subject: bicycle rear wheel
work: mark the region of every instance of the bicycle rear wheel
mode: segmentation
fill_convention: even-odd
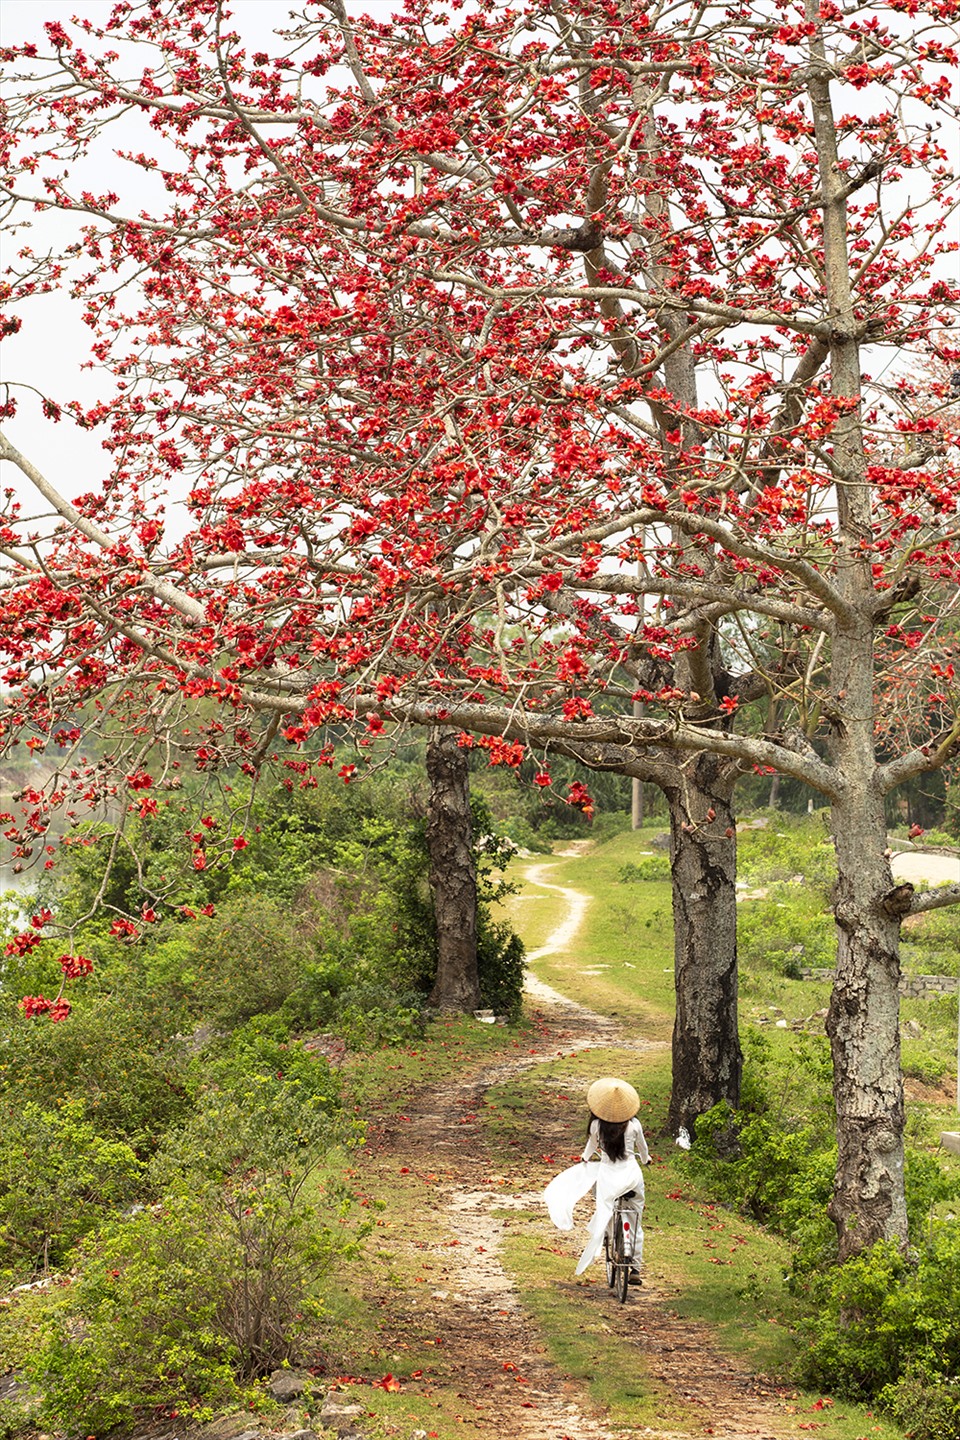
[[[629,1286],[629,1276],[631,1261],[626,1252],[626,1245],[621,1215],[617,1214],[615,1221],[615,1235],[614,1239],[615,1261],[615,1292],[620,1303],[624,1303],[627,1297]]]

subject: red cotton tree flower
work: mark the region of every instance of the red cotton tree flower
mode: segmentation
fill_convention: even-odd
[[[10,507],[0,539],[7,611],[4,740],[46,743],[67,720],[82,728],[92,707],[128,737],[111,770],[68,765],[56,785],[95,802],[158,756],[175,727],[215,713],[192,742],[196,764],[259,767],[272,755],[307,776],[329,723],[368,727],[360,748],[397,723],[446,728],[510,765],[530,746],[660,783],[671,801],[681,1037],[735,1014],[732,793],[737,774],[752,767],[797,776],[830,802],[837,859],[838,969],[829,1015],[840,1153],[832,1211],[844,1256],[880,1238],[906,1239],[898,1017],[899,933],[904,916],[960,896],[893,886],[886,850],[883,795],[950,760],[960,741],[956,690],[934,687],[923,723],[895,753],[880,749],[880,686],[939,647],[959,578],[957,449],[947,380],[919,398],[889,380],[904,353],[960,363],[949,333],[960,296],[949,262],[954,181],[938,126],[955,124],[956,0],[807,1],[778,15],[755,5],[411,3],[388,23],[349,15],[339,0],[310,4],[273,53],[252,49],[218,0],[176,0],[144,9],[118,5],[107,29],[49,27],[43,54],[21,50],[6,121],[3,189],[14,219],[56,208],[74,220],[69,244],[41,259],[26,250],[6,278],[28,324],[30,295],[58,285],[83,309],[109,383],[94,409],[46,397],[47,415],[103,427],[109,470],[94,493],[67,497],[6,440],[0,453],[52,507],[47,530]],[[736,729],[747,700],[772,700],[764,734]],[[91,160],[119,149],[102,192],[85,188]],[[712,922],[729,947],[711,972],[705,940]],[[738,1051],[726,1031],[727,1090],[736,1090]]]

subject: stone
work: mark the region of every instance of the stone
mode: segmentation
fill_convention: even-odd
[[[332,1426],[339,1429],[350,1424],[353,1418],[361,1415],[365,1412],[361,1405],[347,1402],[341,1402],[328,1397],[323,1406],[319,1417],[322,1424]]]
[[[280,1403],[287,1403],[298,1398],[312,1388],[312,1378],[308,1375],[290,1370],[281,1369],[271,1373],[269,1380],[269,1388],[272,1397]]]
[[[198,1440],[264,1440],[264,1432],[261,1428],[250,1429],[250,1415],[234,1413],[203,1426],[199,1430],[190,1432],[191,1437],[196,1436]]]
[[[960,1155],[960,1132],[942,1132],[940,1138],[940,1142],[942,1147],[952,1153]]]
[[[0,1377],[0,1401],[7,1401],[13,1403],[26,1403],[30,1393],[29,1386],[14,1372],[5,1376]]]

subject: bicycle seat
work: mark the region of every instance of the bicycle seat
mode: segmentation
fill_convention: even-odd
[[[619,1200],[626,1200],[634,1198],[636,1194],[636,1190],[632,1190],[625,1192],[618,1197]]]

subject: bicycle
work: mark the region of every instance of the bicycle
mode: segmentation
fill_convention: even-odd
[[[618,1197],[614,1203],[613,1211],[604,1236],[604,1250],[607,1285],[614,1290],[620,1303],[625,1303],[630,1285],[630,1273],[634,1268],[634,1257],[627,1253],[626,1237],[624,1227],[623,1208],[624,1202],[633,1199],[636,1193],[633,1189]]]

